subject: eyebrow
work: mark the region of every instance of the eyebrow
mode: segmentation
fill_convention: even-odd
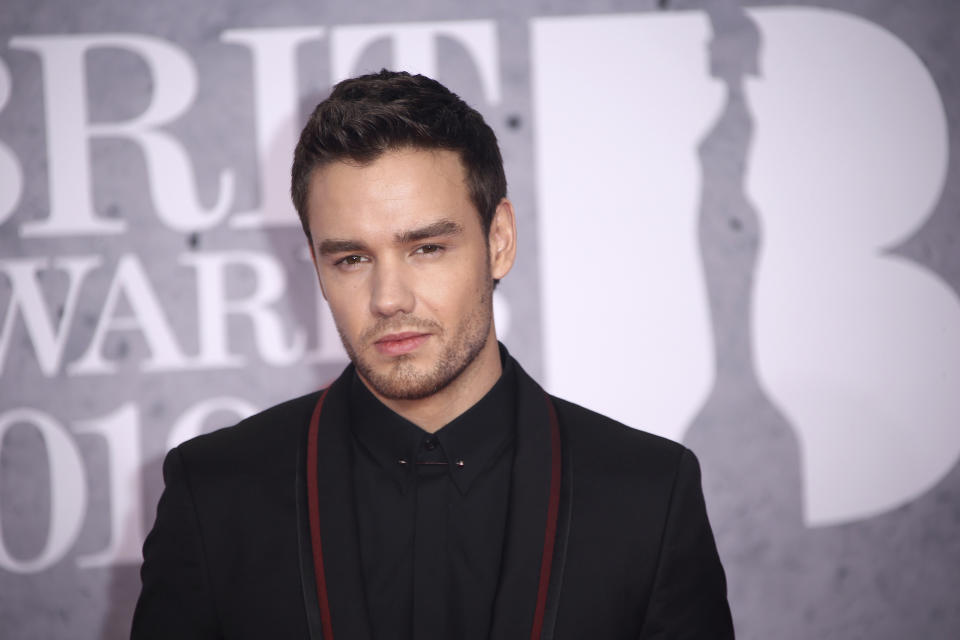
[[[460,224],[450,220],[440,220],[420,228],[397,233],[394,237],[394,242],[401,245],[424,240],[430,238],[441,236],[452,236],[458,234],[463,230]]]
[[[436,237],[457,235],[462,232],[462,226],[451,220],[441,220],[416,229],[398,232],[394,236],[394,244],[403,245]],[[349,252],[363,252],[367,250],[367,246],[360,241],[343,239],[327,239],[318,244],[318,251],[320,255],[328,255]]]
[[[362,252],[366,250],[366,246],[360,242],[349,240],[328,239],[321,242],[318,246],[319,255],[328,255],[346,252]]]

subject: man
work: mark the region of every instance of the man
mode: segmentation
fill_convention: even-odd
[[[192,440],[171,451],[164,464],[165,490],[144,549],[143,588],[132,625],[135,639],[249,638],[432,639],[731,638],[732,629],[723,573],[705,511],[695,457],[681,445],[635,430],[546,394],[496,341],[491,292],[515,261],[516,229],[496,138],[479,114],[438,83],[425,77],[385,71],[341,82],[315,110],[301,135],[293,163],[292,194],[311,248],[318,279],[352,363],[330,387],[265,411],[233,427]]]

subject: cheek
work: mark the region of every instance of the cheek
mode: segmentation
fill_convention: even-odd
[[[454,323],[461,317],[472,312],[481,298],[488,282],[483,265],[465,261],[442,271],[431,278],[429,283],[424,283],[418,301],[435,317]]]
[[[360,292],[336,289],[331,291],[328,288],[326,302],[338,328],[349,335],[357,334],[362,329],[363,311],[366,304]]]

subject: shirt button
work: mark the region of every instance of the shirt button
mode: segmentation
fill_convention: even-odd
[[[438,439],[434,436],[430,436],[425,439],[424,444],[424,448],[428,451],[433,451],[438,445]]]

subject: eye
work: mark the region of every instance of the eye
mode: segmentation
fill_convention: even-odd
[[[336,266],[346,268],[351,268],[356,267],[369,260],[366,257],[353,254],[342,257],[333,264]]]
[[[421,246],[416,249],[415,253],[427,255],[428,254],[435,254],[443,251],[444,247],[440,245],[436,244],[426,244]]]

